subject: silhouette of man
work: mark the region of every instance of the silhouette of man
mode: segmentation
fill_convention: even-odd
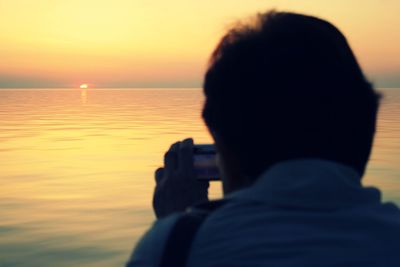
[[[344,36],[330,23],[317,18],[298,14],[271,11],[257,16],[247,23],[237,25],[224,36],[213,53],[204,83],[205,102],[202,116],[215,142],[222,179],[224,198],[219,201],[211,201],[190,212],[184,210],[199,201],[207,201],[207,184],[196,181],[192,164],[193,141],[189,139],[173,144],[165,156],[165,166],[156,171],[156,186],[153,204],[158,220],[141,240],[134,252],[128,266],[378,266],[400,266],[398,255],[400,244],[400,211],[393,203],[382,203],[379,189],[363,187],[361,183],[370,154],[375,132],[379,95],[365,78]]]

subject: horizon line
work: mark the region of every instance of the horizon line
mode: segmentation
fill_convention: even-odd
[[[110,87],[106,86],[108,87],[90,87],[86,88],[72,87],[0,87],[0,90],[7,89],[74,89],[85,90],[104,89],[200,89],[203,87],[189,87],[191,86],[185,87],[180,86],[178,87],[159,87],[161,86],[149,87],[146,86],[142,87],[117,87],[119,86],[114,87]]]
[[[144,86],[146,87],[91,87],[87,88],[71,87],[0,87],[0,90],[24,89],[57,89],[69,89],[86,90],[107,89],[202,89],[203,87],[175,87],[148,87]],[[400,85],[399,87],[375,87],[375,89],[400,89]]]

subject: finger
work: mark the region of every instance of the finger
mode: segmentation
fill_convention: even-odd
[[[194,145],[193,143],[193,139],[189,138],[190,139],[186,139],[180,144],[178,156],[178,163],[180,170],[184,172],[184,173],[188,173],[193,171],[193,149]]]
[[[178,152],[179,148],[179,147],[181,143],[179,140],[178,142],[176,142],[173,144],[171,146],[169,150],[170,151]]]
[[[208,199],[208,195],[209,183],[208,181],[197,181],[196,185],[197,191],[196,199],[200,202],[201,201],[206,201]]]
[[[155,176],[156,184],[159,184],[161,181],[163,177],[164,173],[164,168],[158,168],[155,172]]]
[[[178,143],[174,143],[167,152],[164,157],[164,166],[166,171],[171,172],[175,171],[178,167],[178,155],[179,146],[180,142],[176,142]]]

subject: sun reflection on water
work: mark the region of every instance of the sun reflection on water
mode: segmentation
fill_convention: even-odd
[[[81,90],[81,100],[82,104],[87,104],[87,90]]]

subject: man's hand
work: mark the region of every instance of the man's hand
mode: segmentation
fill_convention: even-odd
[[[162,218],[174,212],[183,211],[192,205],[199,202],[208,200],[208,192],[209,182],[197,181],[195,175],[193,164],[193,139],[186,139],[185,141],[174,143],[164,156],[164,168],[160,168],[155,172],[156,186],[153,199],[153,207],[157,218]]]

